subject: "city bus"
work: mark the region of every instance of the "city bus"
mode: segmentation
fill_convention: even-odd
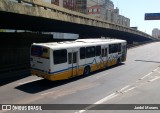
[[[33,43],[31,46],[31,53],[30,51],[31,57],[30,55],[31,71],[32,75],[35,75],[39,77],[43,77],[44,78],[52,81],[61,80],[72,78],[72,77],[89,75],[90,73],[91,72],[109,67],[122,62],[126,61],[127,49],[127,43],[125,40],[115,39],[78,39],[74,41],[73,41],[42,43]]]

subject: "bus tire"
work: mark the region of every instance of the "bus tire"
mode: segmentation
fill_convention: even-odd
[[[117,63],[118,64],[120,64],[121,63],[120,58],[118,58]]]
[[[84,68],[83,76],[84,75],[89,75],[90,73],[90,67],[88,66]]]

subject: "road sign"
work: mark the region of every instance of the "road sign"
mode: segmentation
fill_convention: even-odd
[[[145,13],[145,20],[160,20],[160,13]]]

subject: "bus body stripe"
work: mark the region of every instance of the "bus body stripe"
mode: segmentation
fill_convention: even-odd
[[[44,72],[50,74],[54,74],[62,72],[69,70],[73,68],[73,69],[77,67],[77,68],[81,67],[85,67],[85,66],[94,64],[94,60],[96,65],[96,59],[95,57],[92,63],[90,63],[78,66],[71,67],[57,71],[53,72],[50,72],[44,71],[40,69],[32,68],[33,69]],[[102,61],[98,62],[101,63],[101,62]],[[113,59],[112,58],[112,60],[113,60]],[[108,61],[107,60],[107,62],[108,62]],[[103,63],[104,63],[104,62],[103,61]],[[111,65],[112,65],[112,64],[111,63]]]

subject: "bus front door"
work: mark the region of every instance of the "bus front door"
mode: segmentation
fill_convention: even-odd
[[[77,57],[78,53],[79,52],[71,52],[69,53],[68,54],[68,65],[69,69],[68,74],[69,72],[70,77],[76,76],[78,73],[77,74],[78,68],[78,55]]]
[[[102,46],[101,53],[101,61],[102,63],[101,68],[105,68],[107,65],[107,61],[108,57],[107,59],[108,55],[108,48],[104,46]]]

